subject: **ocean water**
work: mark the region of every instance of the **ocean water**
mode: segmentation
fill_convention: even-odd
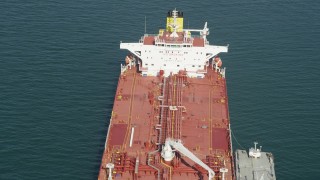
[[[164,27],[167,10],[175,8],[184,11],[185,26],[192,28],[202,28],[206,20],[211,32],[207,39],[212,43],[219,45],[230,44],[229,53],[221,55],[227,70],[228,96],[232,128],[235,138],[233,142],[234,149],[251,147],[253,141],[258,141],[265,151],[274,152],[276,167],[276,175],[278,179],[320,179],[320,155],[319,150],[320,130],[320,15],[320,3],[315,0],[280,0],[214,1],[204,0],[199,2],[189,1],[147,1],[87,0],[69,1],[47,0],[42,1],[2,0],[0,6],[0,179],[6,180],[35,179],[96,179],[99,168],[121,62],[127,52],[119,49],[119,41],[136,42],[144,32],[144,19],[147,18],[147,33],[156,33],[159,27]]]

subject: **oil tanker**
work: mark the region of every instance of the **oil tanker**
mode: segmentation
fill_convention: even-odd
[[[275,179],[272,153],[266,154],[257,148],[250,149],[249,154],[243,150],[239,150],[233,155],[226,83],[226,70],[222,65],[222,61],[218,54],[228,52],[228,45],[224,46],[210,45],[208,40],[209,30],[205,21],[203,29],[184,29],[183,12],[175,10],[168,11],[165,29],[160,29],[157,34],[144,34],[138,42],[130,43],[120,42],[120,49],[125,49],[129,51],[122,64],[115,97],[98,178],[99,180],[114,179],[125,180],[177,180],[220,179],[224,180],[243,179]]]

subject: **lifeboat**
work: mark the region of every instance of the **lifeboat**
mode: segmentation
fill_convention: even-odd
[[[125,59],[126,65],[130,64],[132,62],[133,58],[131,54],[127,55]]]
[[[222,68],[222,61],[220,57],[215,57],[214,60],[216,66],[220,68],[221,66]]]

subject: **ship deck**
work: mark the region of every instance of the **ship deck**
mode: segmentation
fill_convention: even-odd
[[[109,169],[105,167],[107,163],[113,163],[115,167],[112,171],[112,179],[139,179],[143,180],[162,179],[170,180],[191,179],[208,179],[208,172],[188,158],[177,152],[175,157],[171,163],[165,162],[160,155],[162,145],[167,138],[180,139],[185,147],[189,150],[216,172],[215,179],[221,179],[222,175],[218,170],[223,167],[228,169],[224,179],[229,180],[233,179],[233,170],[229,125],[228,99],[226,89],[226,80],[221,75],[208,67],[205,78],[189,78],[182,72],[176,75],[172,75],[168,77],[142,77],[133,66],[133,68],[120,75],[117,88],[107,137],[98,179],[103,180],[108,179]]]

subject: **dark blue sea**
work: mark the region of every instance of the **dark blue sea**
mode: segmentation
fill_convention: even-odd
[[[194,1],[165,1],[93,0],[0,0],[0,180],[81,179],[97,179],[101,159],[121,63],[128,52],[119,49],[119,41],[136,42],[144,32],[145,16],[147,20],[147,33],[157,33],[159,28],[165,26],[165,19],[167,11],[174,8],[184,11],[185,25],[191,28],[202,28],[206,20],[211,32],[207,39],[213,44],[224,45],[230,44],[229,53],[221,55],[227,70],[228,95],[232,129],[234,135],[233,144],[234,148],[250,148],[254,141],[258,141],[265,151],[272,151],[275,157],[277,179],[288,180],[302,179],[315,180],[320,179],[320,20],[320,1],[316,0],[240,0],[214,1],[210,0]]]

